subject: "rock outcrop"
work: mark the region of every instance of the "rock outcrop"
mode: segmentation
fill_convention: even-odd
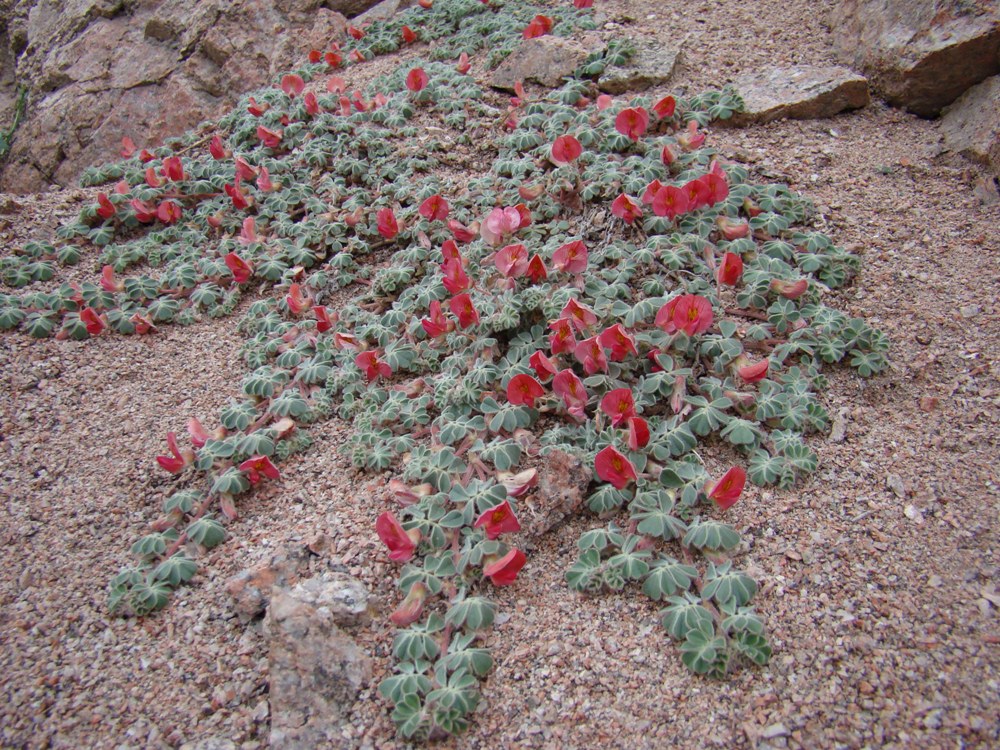
[[[733,84],[744,100],[745,110],[733,117],[734,124],[749,122],[768,122],[778,119],[815,119],[832,116],[846,110],[864,107],[869,103],[868,85],[866,79],[842,67],[790,66],[761,71],[740,76]]]
[[[493,87],[513,92],[516,82],[533,82],[550,87],[560,85],[564,77],[572,75],[588,56],[588,49],[574,40],[547,35],[524,40],[497,68],[493,73],[490,82]]]
[[[28,88],[27,114],[15,136],[0,182],[0,189],[11,192],[34,192],[52,185],[73,185],[84,167],[117,158],[122,136],[129,135],[141,146],[154,145],[226,110],[242,93],[272,82],[279,73],[299,65],[311,48],[322,48],[344,35],[346,16],[358,14],[375,3],[369,0],[33,0],[0,0],[0,123],[10,123],[19,87]]]
[[[838,54],[847,64],[865,73],[878,93],[889,103],[925,117],[934,116],[972,86],[1000,72],[1000,7],[994,0],[841,0],[833,12],[830,22]]]
[[[996,175],[1000,177],[1000,76],[994,76],[970,89],[944,111],[940,125],[945,144],[948,149],[988,166]]]

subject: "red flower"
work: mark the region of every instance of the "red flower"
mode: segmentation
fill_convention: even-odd
[[[574,355],[578,361],[582,364],[587,375],[591,375],[597,372],[608,372],[608,362],[605,353],[598,340],[596,335],[579,342],[574,350]]]
[[[246,209],[249,204],[245,195],[240,186],[238,180],[233,184],[224,184],[224,190],[231,200],[235,209],[240,210]]]
[[[658,216],[665,216],[673,220],[679,215],[689,210],[689,201],[687,195],[684,190],[671,185],[667,185],[657,192],[653,199],[652,206],[653,213]]]
[[[94,336],[98,335],[105,327],[105,323],[97,313],[91,307],[84,307],[79,314],[79,318],[84,324],[89,335]]]
[[[155,458],[160,466],[171,473],[178,473],[185,467],[194,462],[194,454],[190,449],[186,449],[182,452],[178,447],[175,433],[168,431],[167,436],[168,445],[171,455],[160,455]]]
[[[197,418],[193,417],[188,420],[187,427],[193,445],[197,448],[202,448],[210,437],[211,437],[201,424]]]
[[[698,127],[698,123],[695,119],[688,122],[688,128],[686,132],[681,134],[677,139],[682,148],[688,151],[691,151],[701,147],[704,143],[706,137],[704,133],[699,132]]]
[[[623,325],[619,323],[606,329],[598,335],[599,341],[602,347],[611,350],[611,359],[616,362],[623,361],[628,353],[637,355],[637,352],[634,338],[624,329]]]
[[[253,267],[234,252],[231,252],[225,256],[224,261],[233,276],[235,281],[239,284],[247,282],[253,274]]]
[[[736,286],[740,279],[743,271],[743,262],[740,256],[730,252],[726,252],[720,265],[717,274],[717,279],[720,284],[732,286]]]
[[[493,246],[501,244],[506,236],[512,234],[522,226],[522,216],[516,207],[495,207],[483,221],[480,228],[480,236],[488,243]]]
[[[464,262],[460,252],[456,243],[454,240],[447,240],[442,244],[441,251],[444,263],[454,261],[464,266]]]
[[[180,205],[173,201],[168,200],[158,204],[156,212],[158,219],[165,224],[173,224],[181,218],[182,212]]]
[[[664,304],[657,313],[653,324],[670,334],[677,332],[677,327],[674,322],[674,311],[681,296],[676,296]],[[655,352],[650,352],[650,357],[653,358]],[[658,371],[654,366],[654,372]]]
[[[578,9],[585,9],[593,7],[593,0],[574,0],[574,7]]]
[[[411,92],[418,92],[424,89],[429,84],[429,79],[425,71],[421,67],[417,67],[410,70],[406,77],[405,85]]]
[[[435,194],[423,201],[418,210],[421,216],[429,220],[446,220],[449,213],[449,204],[441,195]]]
[[[148,317],[139,313],[135,313],[129,320],[135,327],[136,333],[140,335],[145,335],[157,330],[155,326]]]
[[[459,60],[456,66],[456,71],[463,75],[467,74],[470,70],[471,66],[467,52],[462,52],[459,57]]]
[[[407,44],[412,43],[417,40],[417,34],[411,29],[409,27],[404,25],[401,31],[403,42]]]
[[[602,111],[609,108],[613,102],[613,97],[607,94],[599,94],[596,100],[596,104],[598,111]]]
[[[464,266],[460,259],[450,259],[444,263],[442,268],[444,276],[443,283],[448,292],[452,294],[458,294],[470,288],[471,284],[470,280],[465,271]]]
[[[617,489],[622,489],[637,478],[635,468],[629,459],[612,445],[608,445],[595,456],[595,469],[598,476],[602,481],[610,483]]]
[[[553,254],[552,265],[554,269],[573,274],[580,274],[586,270],[588,263],[588,249],[581,239],[561,245]]]
[[[236,175],[238,180],[253,180],[258,174],[258,169],[250,164],[242,157],[236,157],[235,162],[235,167]]]
[[[258,137],[265,146],[270,149],[277,149],[280,145],[283,133],[279,130],[272,130],[261,125],[257,127],[256,133]]]
[[[377,225],[377,229],[380,235],[387,240],[391,240],[397,236],[399,232],[399,228],[397,220],[391,208],[383,208],[378,210],[376,215]]]
[[[323,333],[329,330],[332,326],[332,322],[329,316],[328,309],[324,306],[317,305],[313,307],[313,312],[317,322],[317,332]]]
[[[343,93],[346,89],[347,82],[341,77],[333,75],[327,79],[326,88],[329,93]]]
[[[259,455],[255,455],[242,462],[238,467],[240,471],[246,473],[249,481],[251,485],[255,485],[264,477],[274,480],[280,480],[280,475],[278,470],[267,456]]]
[[[639,138],[646,132],[649,124],[649,114],[644,108],[640,107],[622,109],[616,117],[615,122],[615,127],[618,132],[632,140],[637,142]]]
[[[585,419],[584,411],[588,398],[585,386],[579,378],[572,370],[567,368],[556,374],[552,382],[553,392],[562,398],[564,404],[570,414],[580,421]]]
[[[543,352],[539,350],[532,354],[529,360],[529,364],[536,373],[542,382],[546,382],[556,374],[557,370],[553,363]]]
[[[333,51],[324,52],[324,60],[329,67],[334,68],[338,67],[342,64],[343,58],[339,53]]]
[[[137,199],[131,199],[130,204],[138,221],[142,223],[149,223],[155,220],[157,216],[156,209],[144,202]]]
[[[627,388],[619,388],[607,392],[600,402],[600,409],[612,419],[612,426],[619,426],[631,418],[636,416],[635,405],[631,391]]]
[[[185,176],[181,159],[176,156],[164,158],[161,168],[160,173],[168,179],[172,181],[183,181]]]
[[[227,157],[220,135],[214,135],[210,143],[209,148],[210,155],[216,160],[221,160]]]
[[[307,58],[310,63],[319,63],[322,58],[322,53],[317,49],[313,49],[309,51]]]
[[[750,234],[750,225],[745,221],[737,221],[725,216],[720,216],[716,218],[716,223],[725,239],[729,241],[741,238],[746,237]]]
[[[711,327],[714,318],[711,304],[706,298],[699,295],[687,294],[679,297],[673,311],[673,322],[678,330],[682,330],[690,336],[696,335],[705,332]]]
[[[418,4],[425,9],[430,9],[433,4],[433,0],[418,0]]]
[[[553,332],[549,337],[550,350],[553,356],[566,352],[570,352],[574,351],[576,344],[575,336],[570,321],[564,318],[561,318],[549,323],[549,327]]]
[[[430,317],[422,320],[421,325],[430,338],[436,338],[453,330],[455,326],[453,322],[445,318],[439,301],[435,300],[431,302],[429,307]]]
[[[122,157],[127,159],[134,155],[136,150],[136,146],[131,137],[125,136],[121,139],[122,147],[120,154]]]
[[[518,405],[526,405],[533,408],[535,400],[540,397],[544,396],[545,390],[537,380],[529,375],[525,374],[518,374],[511,378],[508,383],[506,391],[507,399],[511,404]]]
[[[380,360],[376,352],[371,350],[360,352],[355,358],[355,364],[364,371],[368,382],[370,382],[381,376],[387,378],[392,376],[392,368],[385,362]]]
[[[268,193],[275,188],[270,178],[269,171],[266,167],[260,167],[256,182],[258,189]]]
[[[477,236],[474,228],[467,227],[458,221],[450,218],[447,222],[448,229],[452,232],[455,239],[459,242],[467,243],[473,241]]]
[[[497,268],[503,275],[509,278],[515,278],[524,275],[527,269],[529,260],[527,250],[523,244],[515,244],[506,246],[496,253],[494,261]]]
[[[574,298],[570,298],[560,313],[560,318],[567,319],[581,333],[592,326],[597,323],[597,317],[593,310],[586,306],[581,304]]]
[[[143,163],[147,163],[155,159],[155,155],[146,149],[142,149],[139,155],[139,160]]]
[[[510,533],[517,532],[521,527],[508,500],[505,500],[499,504],[483,512],[473,524],[474,528],[485,527],[486,538],[492,540],[497,538],[503,533]]]
[[[541,256],[535,253],[529,261],[526,273],[532,283],[537,284],[547,279],[547,271]]]
[[[100,285],[104,291],[113,292],[121,292],[124,288],[124,282],[115,279],[114,274],[114,268],[110,265],[103,265]]]
[[[659,119],[666,119],[672,117],[675,111],[676,105],[676,101],[674,97],[668,95],[655,103],[652,107],[652,109]]]
[[[641,202],[646,205],[651,205],[654,201],[656,194],[666,186],[657,179],[653,179],[646,187],[641,197]]]
[[[458,318],[460,328],[466,328],[480,322],[479,315],[468,293],[463,293],[453,297],[449,301],[449,307],[454,315]]]
[[[737,372],[740,378],[748,383],[757,382],[767,377],[769,366],[769,359],[764,359],[757,363],[744,365],[738,368]]]
[[[714,205],[726,199],[729,194],[729,189],[728,184],[724,176],[714,172],[711,172],[697,179],[705,185],[707,193],[707,205]]]
[[[564,135],[556,138],[552,145],[550,158],[553,163],[561,166],[575,161],[582,154],[582,147],[578,139],[571,135]]]
[[[525,39],[535,38],[546,34],[550,32],[553,26],[552,18],[539,14],[532,19],[522,32],[522,37]]]
[[[703,489],[707,497],[717,503],[721,509],[725,510],[732,506],[740,497],[746,482],[746,471],[740,467],[733,467],[715,484],[707,483]]]
[[[260,117],[262,115],[270,108],[269,104],[258,105],[254,97],[249,97],[249,103],[247,108],[248,112],[256,117]]]
[[[489,577],[494,586],[503,586],[513,584],[517,575],[526,562],[526,555],[520,550],[513,548],[504,556],[486,565],[483,571],[484,576]]]
[[[415,529],[407,532],[391,512],[386,511],[376,519],[376,531],[379,537],[389,550],[389,558],[395,562],[406,562],[412,558],[416,550],[416,545],[419,540],[419,530]]]
[[[662,163],[668,167],[676,161],[676,155],[673,148],[668,145],[664,145],[660,154]]]
[[[399,606],[390,616],[390,620],[398,627],[403,628],[420,619],[424,608],[424,604],[429,590],[426,585],[420,582],[415,582],[411,586],[409,591],[403,602]]]
[[[97,211],[98,214],[101,218],[106,219],[112,218],[116,213],[116,208],[105,193],[102,192],[98,194],[98,203],[99,207]]]
[[[356,40],[359,40],[365,37],[365,32],[362,30],[352,25],[348,25],[346,30],[349,35]]]
[[[526,201],[531,201],[536,199],[545,192],[545,184],[538,184],[533,186],[521,185],[518,188],[518,193],[521,198]]]
[[[156,175],[156,173],[153,167],[148,167],[145,171],[144,175],[147,185],[154,188],[159,187],[163,184]]]
[[[611,209],[613,215],[621,219],[627,224],[631,224],[637,219],[642,218],[642,209],[640,204],[631,197],[624,193],[622,193],[612,202]]]
[[[680,188],[686,195],[688,202],[688,209],[692,211],[710,205],[711,194],[710,189],[706,182],[701,177],[690,181]]]
[[[305,110],[309,115],[315,115],[320,112],[320,108],[317,97],[312,91],[306,93],[303,99],[303,102]]]
[[[345,334],[338,332],[334,332],[334,345],[337,349],[344,350],[358,351],[360,348],[360,344],[357,338],[350,334]]]
[[[301,286],[297,283],[292,283],[289,288],[289,292],[286,296],[285,301],[291,313],[296,316],[301,314],[311,308],[311,301],[309,297],[303,294]]]
[[[630,450],[636,451],[646,446],[650,438],[650,433],[648,425],[644,419],[637,417],[631,417],[627,420],[628,430],[628,443]]]

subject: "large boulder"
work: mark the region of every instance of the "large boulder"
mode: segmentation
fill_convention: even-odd
[[[27,113],[14,139],[0,181],[0,189],[10,192],[33,192],[54,185],[73,185],[85,167],[117,158],[122,136],[128,135],[140,146],[156,145],[202,121],[219,116],[245,92],[274,81],[277,75],[302,63],[311,48],[322,48],[345,33],[345,14],[354,15],[375,4],[372,0],[37,0],[0,0],[0,123],[10,123],[20,86],[28,91]]]
[[[994,76],[969,90],[945,110],[940,123],[941,131],[947,148],[989,167],[995,175],[1000,176],[1000,76]]]
[[[1000,6],[992,0],[842,0],[834,9],[830,22],[835,46],[841,58],[850,65],[865,72],[877,92],[889,103],[926,117],[934,116],[968,89],[988,77],[1000,73]]]
[[[832,116],[846,110],[861,108],[869,103],[868,85],[864,78],[847,69],[833,66],[807,66],[801,65],[755,71],[738,77],[733,84],[744,100],[745,110],[733,117],[733,124],[748,122],[768,122],[779,119],[818,119]]]

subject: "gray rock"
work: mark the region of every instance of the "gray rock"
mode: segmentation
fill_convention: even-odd
[[[337,609],[344,601],[342,581],[311,585],[308,581],[290,591],[274,588],[266,620],[266,628],[269,644],[269,658],[271,726],[270,746],[276,750],[303,750],[319,747],[339,747],[342,740],[342,725],[358,693],[371,680],[372,662],[337,624]],[[355,610],[357,592],[352,588],[348,609]]]
[[[944,141],[948,149],[988,166],[996,175],[1000,176],[1000,76],[993,76],[969,90],[945,110],[940,122],[940,126]]]
[[[372,5],[355,19],[355,24],[387,19],[399,12],[414,6],[417,0],[383,0]],[[351,17],[348,12],[343,14]]]
[[[540,466],[537,490],[530,496],[520,501],[525,512],[520,512],[524,532],[530,536],[538,536],[545,533],[579,509],[586,496],[586,490],[592,478],[591,472],[577,456],[558,450],[547,453],[545,462]]]
[[[669,80],[673,73],[681,53],[681,45],[674,46],[654,40],[635,40],[636,52],[625,66],[609,66],[599,78],[598,87],[603,91],[610,94],[620,94],[630,91],[640,91],[664,84]]]
[[[526,82],[531,81],[545,86],[554,87],[560,84],[565,76],[571,75],[584,61],[588,55],[588,51],[580,44],[572,40],[548,35],[524,40],[517,49],[498,66],[491,77],[490,84],[496,88],[512,91],[518,81]]]
[[[840,57],[849,65],[866,73],[875,88],[889,103],[926,117],[933,116],[972,86],[990,76],[1000,73],[1000,7],[994,2],[973,2],[963,0],[841,0],[832,13],[830,21],[835,46]]]
[[[181,745],[179,750],[236,750],[237,747],[235,743],[229,739],[216,736],[211,736],[194,741],[185,743]]]
[[[846,69],[838,67],[790,66],[747,74],[738,78],[733,84],[744,100],[746,111],[734,116],[733,123],[754,122],[768,122],[782,118],[801,119],[817,119],[832,116],[845,110],[864,107],[870,102],[866,79]]]

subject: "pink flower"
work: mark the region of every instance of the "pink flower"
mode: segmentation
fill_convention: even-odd
[[[497,538],[503,533],[513,533],[518,531],[521,527],[508,500],[505,500],[499,504],[483,512],[473,524],[474,528],[485,527],[486,538],[492,540]]]
[[[777,292],[779,295],[792,300],[796,299],[806,292],[808,288],[808,281],[805,279],[800,279],[794,283],[786,280],[775,279],[771,281],[770,289]]]
[[[659,119],[666,119],[672,117],[675,111],[676,105],[676,101],[674,97],[669,95],[657,101],[652,107],[652,109]]]
[[[407,73],[405,84],[408,89],[413,92],[418,92],[424,89],[429,84],[429,79],[425,71],[419,67],[415,67]]]
[[[412,558],[416,550],[416,546],[419,541],[419,530],[415,529],[408,532],[391,512],[387,511],[380,515],[376,521],[376,533],[389,550],[389,558],[395,562],[406,562]]]
[[[435,300],[430,303],[429,309],[430,317],[421,320],[421,324],[427,335],[431,338],[436,338],[453,330],[455,326],[453,322],[445,318],[440,302]]]
[[[750,232],[750,225],[745,221],[737,221],[725,216],[720,216],[716,218],[716,223],[725,239],[730,241],[749,236]]]
[[[736,286],[740,279],[743,271],[743,262],[740,256],[730,252],[726,252],[720,265],[717,274],[717,279],[720,284],[731,286]]]
[[[688,151],[691,151],[701,147],[704,143],[706,137],[704,133],[699,132],[698,127],[698,122],[694,120],[688,121],[688,127],[686,132],[681,134],[677,139],[682,148]]]
[[[640,107],[622,109],[616,117],[615,122],[615,127],[618,132],[636,142],[647,130],[649,123],[649,114],[644,108]]]
[[[593,0],[574,0],[574,7],[578,9],[585,9],[593,7]]]
[[[584,411],[588,398],[585,386],[579,378],[572,370],[567,368],[556,374],[552,382],[553,392],[562,398],[564,405],[572,416],[581,421],[586,418]]]
[[[582,333],[587,329],[596,324],[597,317],[593,310],[586,306],[581,304],[574,298],[570,298],[560,313],[561,318],[569,320],[575,329]]]
[[[561,166],[575,161],[582,153],[582,147],[577,138],[572,135],[564,135],[556,138],[552,145],[550,158],[553,163]]]
[[[231,200],[235,209],[240,210],[246,209],[249,204],[247,199],[238,182],[231,184],[224,184],[224,190]]]
[[[240,244],[245,246],[251,244],[259,242],[260,240],[255,231],[255,219],[252,217],[246,217],[243,222],[240,236],[238,240]]]
[[[596,106],[599,112],[608,109],[612,105],[613,101],[613,97],[607,94],[599,94],[596,100]]]
[[[636,200],[624,193],[622,193],[612,202],[611,209],[613,215],[622,220],[627,224],[631,224],[637,219],[642,218],[642,207]]]
[[[260,167],[256,182],[258,189],[268,193],[275,188],[270,178],[269,171],[266,167]]]
[[[539,14],[534,17],[530,23],[526,26],[522,32],[522,38],[529,39],[539,37],[549,33],[553,27],[553,23],[552,19],[546,16]]]
[[[637,478],[634,466],[629,459],[613,446],[609,444],[595,456],[595,468],[598,478],[613,485],[617,489],[622,489]]]
[[[274,480],[280,479],[280,475],[278,470],[267,456],[255,455],[242,462],[238,467],[240,471],[246,473],[249,481],[251,485],[255,485],[264,477]]]
[[[380,376],[387,378],[391,377],[392,373],[391,367],[385,362],[380,359],[375,351],[371,350],[366,350],[358,354],[355,358],[355,364],[364,371],[368,382],[371,382]]]
[[[464,267],[464,262],[460,252],[458,246],[454,240],[447,240],[442,244],[441,251],[444,263],[448,263],[453,261],[463,265]]]
[[[100,284],[104,291],[113,292],[121,292],[124,288],[124,282],[114,278],[114,268],[110,265],[103,266]]]
[[[147,185],[154,188],[162,186],[162,182],[156,175],[156,173],[153,167],[149,167],[145,170],[144,177]]]
[[[137,220],[142,223],[149,223],[153,221],[157,218],[156,208],[153,207],[144,202],[137,199],[132,199],[129,203],[133,210]]]
[[[418,39],[417,34],[411,29],[407,26],[403,25],[401,32],[402,38],[404,43],[408,44],[412,43]]]
[[[345,79],[339,76],[334,75],[327,78],[326,88],[329,93],[333,93],[342,94],[346,89],[347,83]]]
[[[653,179],[646,187],[641,197],[641,202],[646,205],[651,205],[654,201],[656,194],[666,186],[657,179]]]
[[[527,269],[529,260],[527,250],[523,244],[515,244],[506,246],[496,253],[494,261],[497,268],[503,275],[509,278],[515,278],[524,275]]]
[[[106,219],[112,218],[116,213],[116,208],[105,193],[102,192],[98,194],[98,208],[97,213],[101,218]]]
[[[122,148],[120,151],[120,155],[124,158],[129,158],[135,154],[136,146],[131,137],[125,136],[121,138]]]
[[[540,350],[533,353],[529,359],[529,364],[542,382],[546,382],[556,374],[557,370],[555,366],[547,356]]]
[[[476,237],[476,232],[474,228],[467,227],[458,221],[450,218],[447,222],[448,228],[452,233],[456,241],[466,243],[473,241]]]
[[[258,125],[256,132],[257,136],[266,147],[273,150],[278,148],[281,142],[283,133],[279,130],[274,130]]]
[[[376,215],[377,229],[380,235],[387,240],[391,240],[397,236],[399,232],[399,228],[397,220],[391,208],[383,208],[378,210]]]
[[[667,185],[657,192],[653,199],[652,206],[653,213],[658,216],[665,216],[673,220],[679,215],[689,210],[689,203],[687,195],[684,190],[671,185]]]
[[[573,274],[580,274],[586,270],[588,262],[588,249],[581,239],[564,244],[555,250],[551,263],[554,269]]]
[[[194,463],[194,454],[189,448],[182,452],[178,447],[175,433],[168,431],[167,436],[168,445],[171,455],[160,455],[155,458],[160,466],[171,473],[178,473],[185,467]]]
[[[460,327],[464,329],[480,322],[479,315],[468,293],[463,293],[452,297],[449,301],[449,307],[458,320]]]
[[[439,194],[435,194],[423,201],[418,210],[421,216],[429,220],[446,220],[449,213],[449,205],[445,199]]]
[[[511,378],[506,389],[507,400],[512,404],[517,405],[526,405],[533,408],[536,399],[545,395],[545,390],[537,380],[529,375],[525,374],[518,374]]]
[[[235,281],[239,284],[247,282],[253,274],[253,267],[234,252],[231,252],[225,256],[224,261],[227,267],[233,275]]]
[[[356,40],[359,40],[365,37],[365,33],[363,30],[353,26],[354,25],[348,25],[346,30],[349,35]]]
[[[461,260],[451,259],[444,263],[442,269],[444,274],[443,283],[448,292],[454,295],[462,292],[470,288],[471,284],[470,280],[465,271],[464,266]]]
[[[512,234],[522,226],[522,218],[520,212],[514,207],[501,208],[496,206],[483,221],[480,228],[480,235],[487,243],[495,247],[501,244],[506,236]]]
[[[247,109],[248,112],[256,117],[260,117],[262,115],[270,108],[269,104],[258,105],[254,97],[249,97],[249,103]]]
[[[521,198],[526,201],[531,201],[536,199],[545,192],[545,184],[538,184],[533,186],[522,185],[518,187],[518,193]]]
[[[427,595],[429,591],[425,584],[416,582],[411,585],[409,592],[401,604],[390,616],[390,620],[398,627],[403,628],[417,621],[421,617]]]
[[[173,201],[168,200],[160,203],[157,207],[156,214],[160,221],[166,224],[173,224],[181,218],[182,212],[180,205]]]
[[[600,409],[612,419],[612,426],[619,426],[631,418],[636,416],[635,405],[631,391],[627,388],[619,388],[607,392],[600,402]]]
[[[338,332],[334,332],[334,346],[338,349],[343,350],[360,351],[360,342],[355,336]]]
[[[305,84],[302,78],[296,74],[287,74],[282,77],[280,84],[281,88],[288,97],[294,98],[304,90]]]
[[[768,376],[769,363],[769,359],[764,359],[759,362],[754,364],[747,364],[738,368],[737,372],[740,378],[748,383],[753,383],[764,379]]]
[[[732,506],[740,497],[746,483],[746,471],[740,467],[732,467],[717,483],[707,483],[703,489],[707,497],[717,503],[721,509],[725,510]]]
[[[637,352],[634,338],[624,329],[623,325],[619,323],[607,328],[599,334],[599,341],[602,347],[611,350],[611,360],[617,362],[623,361],[628,354],[637,355]]]
[[[682,330],[690,336],[696,335],[707,331],[712,325],[714,318],[711,303],[703,296],[691,294],[685,294],[676,298],[676,303],[673,309],[672,321],[677,330]]]
[[[84,324],[89,335],[96,336],[105,328],[105,324],[101,317],[91,307],[84,307],[79,314],[79,318]]]
[[[236,175],[239,180],[245,180],[249,181],[254,179],[258,174],[258,169],[250,164],[242,157],[237,156],[234,162]]]
[[[707,193],[707,205],[714,205],[726,199],[729,194],[729,186],[724,176],[717,173],[711,172],[697,179],[705,185]]]
[[[323,333],[331,329],[332,325],[328,309],[324,306],[317,305],[313,307],[313,312],[317,322],[317,333]]]
[[[630,450],[636,451],[646,446],[650,438],[650,433],[648,425],[645,420],[639,417],[631,417],[627,420],[628,430],[628,443]]]
[[[310,91],[305,94],[303,101],[304,108],[307,114],[314,116],[320,113],[320,106],[316,95]]]
[[[483,574],[488,577],[495,586],[503,586],[513,584],[518,573],[526,562],[526,555],[520,550],[513,548],[504,556],[489,563],[484,567]]]
[[[183,181],[185,176],[181,159],[175,155],[164,159],[161,168],[160,173],[168,179],[172,181]]]
[[[292,283],[289,288],[289,292],[286,296],[285,301],[291,313],[296,316],[300,315],[307,310],[311,309],[311,300],[308,295],[304,294],[301,286],[297,283]]]
[[[343,60],[342,56],[337,52],[333,51],[324,52],[324,60],[329,67],[334,68],[338,67],[342,64]]]
[[[570,352],[574,351],[576,344],[575,336],[570,321],[564,318],[561,318],[549,323],[549,327],[553,332],[550,336],[549,342],[552,355],[555,356],[565,352]]]
[[[471,66],[467,52],[461,52],[456,68],[457,72],[463,75],[467,74],[470,70]]]
[[[547,279],[547,271],[541,256],[536,253],[531,258],[528,264],[526,274],[533,284],[538,284]]]
[[[187,421],[187,428],[193,444],[197,449],[203,447],[211,436],[208,433],[197,418],[193,417]]]
[[[587,375],[592,375],[598,372],[608,372],[608,362],[605,353],[598,340],[596,335],[579,342],[574,350],[574,355],[578,361],[582,364]]]
[[[660,152],[661,162],[668,167],[676,161],[677,156],[672,147],[668,145],[664,145]]]

